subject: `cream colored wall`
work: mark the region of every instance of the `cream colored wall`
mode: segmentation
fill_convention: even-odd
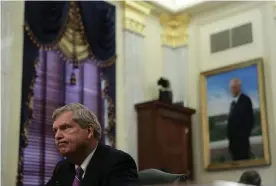
[[[148,17],[146,17],[145,22],[144,38],[145,46],[141,51],[141,55],[144,55],[144,66],[146,77],[141,77],[141,81],[145,81],[144,84],[145,84],[144,91],[145,100],[152,100],[158,98],[158,92],[157,88],[156,83],[158,79],[162,73],[162,48],[160,36],[161,36],[161,27],[159,23],[159,19],[155,16],[151,15]],[[126,94],[125,89],[124,79],[128,77],[124,77],[124,63],[125,65],[124,56],[124,35],[123,12],[123,8],[120,2],[115,2],[113,1],[108,3],[110,3],[116,6],[116,32],[117,56],[118,54],[117,63],[116,76],[117,80],[116,95],[116,111],[117,113],[116,118],[117,122],[116,129],[117,134],[116,137],[116,144],[117,148],[133,154],[135,152],[129,152],[128,135],[127,131],[128,127],[124,120],[125,116],[124,117],[125,109],[124,107],[125,103],[125,99],[124,95]],[[130,144],[136,146],[138,144]],[[135,43],[132,44],[135,45]]]
[[[162,76],[163,71],[163,67],[162,60],[163,52],[161,40],[161,34],[162,30],[161,26],[159,22],[159,18],[155,16],[149,16],[146,23],[147,27],[145,29],[145,46],[144,50],[145,60],[144,64],[146,72],[146,78],[144,90],[145,90],[145,101],[156,99],[158,98],[157,80]]]
[[[200,72],[240,62],[257,57],[264,57],[265,88],[267,104],[267,110],[269,130],[269,135],[271,154],[272,165],[270,167],[256,168],[260,173],[263,178],[264,184],[275,185],[276,181],[276,147],[274,143],[276,140],[276,88],[275,84],[276,74],[276,55],[275,51],[276,45],[276,31],[274,26],[275,22],[273,19],[273,7],[271,2],[248,2],[246,3],[238,2],[207,12],[203,12],[193,17],[190,25],[189,36],[189,58],[188,62],[189,74],[188,102],[189,106],[195,108],[197,112],[193,119],[193,128],[194,164],[196,176],[196,180],[201,183],[210,182],[217,179],[236,181],[244,170],[237,170],[214,172],[205,172],[203,169],[203,155],[201,133],[200,108],[199,74]],[[253,35],[254,43],[238,47],[214,54],[210,54],[209,41],[210,34],[219,31],[243,24],[251,21],[253,25]]]
[[[7,1],[5,2],[1,2],[1,27],[1,47],[1,158],[1,175],[2,179],[0,185],[7,186],[13,186],[16,182],[16,178],[15,178],[17,170],[18,154],[19,132],[20,115],[21,89],[22,61],[23,31],[22,33],[23,23],[23,16],[18,15],[24,15],[24,1]],[[9,32],[2,35],[5,29],[9,30]]]

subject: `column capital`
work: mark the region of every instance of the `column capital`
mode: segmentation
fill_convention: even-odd
[[[188,34],[188,26],[190,22],[190,15],[183,13],[181,14],[174,15],[166,14],[161,14],[160,19],[160,23],[163,29],[163,32],[161,37],[162,39],[163,44],[174,48],[186,45],[187,44]]]
[[[124,29],[129,30],[135,33],[142,35],[144,35],[144,29],[146,25],[145,20],[146,17],[150,15],[151,11],[151,8],[140,2],[130,1],[127,0],[122,2],[123,8]]]

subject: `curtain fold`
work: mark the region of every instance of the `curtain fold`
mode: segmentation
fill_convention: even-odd
[[[36,71],[35,66],[37,62],[37,58],[39,49],[34,45],[33,44],[26,32],[24,34],[23,57],[23,64],[22,68],[23,68],[22,76],[21,107],[20,127],[19,150],[18,170],[17,181],[17,185],[20,186],[23,184],[23,173],[22,175],[23,167],[23,159],[24,149],[27,145],[26,127],[32,120],[32,99],[33,93],[34,79],[36,76]]]
[[[105,135],[106,135],[110,145],[114,147],[116,143],[115,137],[116,135],[116,106],[115,108],[116,102],[116,67],[115,62],[113,65],[107,68],[101,68],[101,77],[105,82],[105,84],[103,90],[103,96],[105,100],[106,98],[107,104],[107,109],[108,121],[107,126],[105,129]]]
[[[31,38],[38,46],[42,45],[43,46],[51,46],[56,43],[63,33],[62,32],[66,25],[68,15],[69,7],[69,1],[25,1],[25,24],[27,33],[31,36]]]
[[[52,51],[39,50],[38,63],[36,69],[37,78],[33,86],[33,113],[34,117],[30,125],[26,126],[28,130],[28,146],[24,150],[24,154],[23,169],[24,177],[22,185],[44,185],[45,183],[50,177],[57,161],[61,160],[61,156],[56,150],[53,136],[51,116],[54,109],[55,109],[63,104],[64,80],[63,75],[64,63],[60,62],[58,56]]]
[[[85,32],[86,38],[89,44],[94,55],[99,59],[103,61],[106,61],[110,59],[115,56],[116,51],[115,25],[115,7],[106,2],[100,1],[80,1],[79,4],[81,17],[83,24]]]

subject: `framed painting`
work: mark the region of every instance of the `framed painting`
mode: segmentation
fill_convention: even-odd
[[[203,146],[204,150],[204,166],[206,170],[215,170],[270,165],[270,156],[268,140],[267,123],[265,102],[265,98],[263,66],[263,60],[259,58],[253,60],[200,73],[201,89],[201,103]]]

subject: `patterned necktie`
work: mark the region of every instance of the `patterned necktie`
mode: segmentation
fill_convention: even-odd
[[[71,186],[80,186],[81,180],[82,180],[82,176],[84,172],[81,167],[78,167],[76,170],[75,179],[74,177],[73,185]]]

